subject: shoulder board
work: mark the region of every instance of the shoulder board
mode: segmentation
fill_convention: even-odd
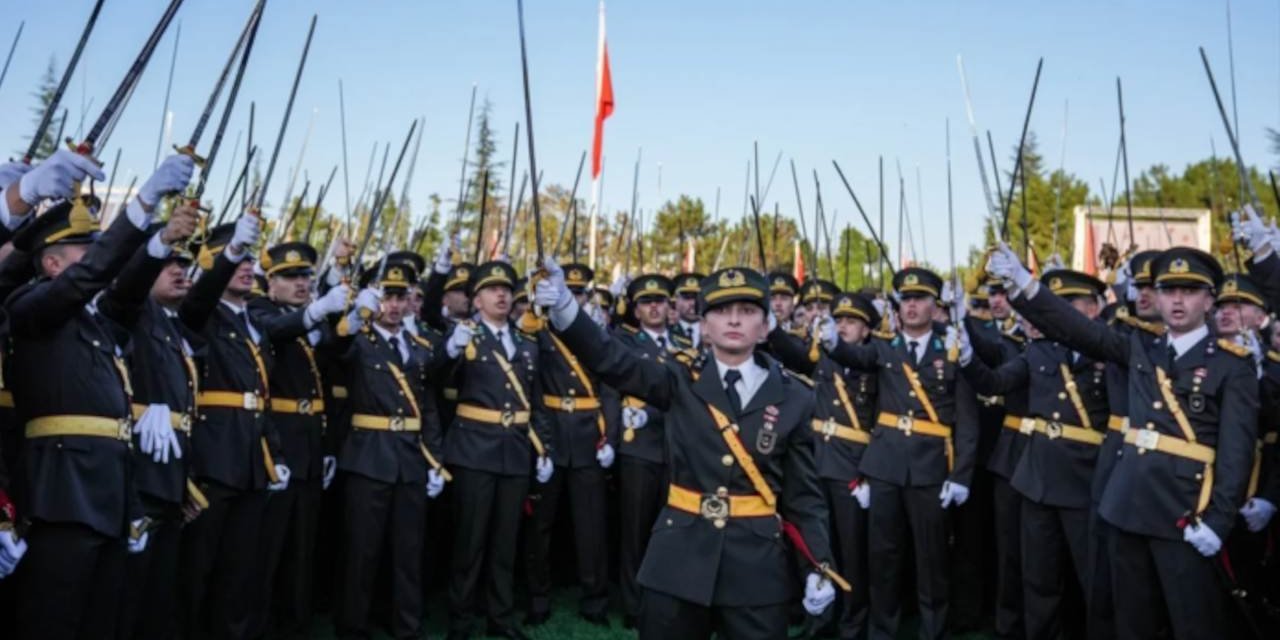
[[[1163,324],[1145,321],[1131,315],[1121,316],[1117,315],[1115,318],[1121,322],[1128,325],[1158,336],[1164,335],[1165,331]]]
[[[618,326],[622,332],[633,335],[637,335],[639,333],[639,329],[626,324],[622,324]]]
[[[793,336],[804,339],[808,337],[808,333],[805,327],[801,326],[802,327],[793,327],[785,331]]]
[[[1013,333],[1004,333],[1003,336],[1007,339],[1019,344],[1022,344],[1026,342],[1026,339],[1024,335]]]
[[[1230,340],[1225,338],[1219,338],[1217,341],[1218,346],[1223,350],[1231,353],[1239,357],[1246,357],[1250,355],[1249,349]]]
[[[1275,362],[1280,363],[1280,352],[1269,350],[1266,354],[1267,359]]]
[[[809,377],[789,369],[783,368],[782,371],[784,377],[795,379],[807,387],[812,388],[815,386],[815,382]]]
[[[697,359],[700,354],[697,350],[691,349],[682,349],[674,351],[673,355],[676,360],[686,365],[690,364]]]
[[[414,341],[425,348],[430,349],[432,348],[432,342],[424,337],[418,335],[414,335],[413,338]]]
[[[982,321],[987,321],[991,320],[991,315],[989,310],[981,309],[972,309],[966,311],[966,315]]]
[[[892,340],[895,338],[896,334],[892,332],[876,330],[871,333],[873,337],[885,340]]]
[[[681,334],[675,333],[671,333],[671,345],[680,345],[684,348],[691,350],[695,350],[693,348],[692,340]]]

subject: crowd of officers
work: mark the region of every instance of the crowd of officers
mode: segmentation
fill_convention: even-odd
[[[1223,638],[1275,632],[1278,583],[1271,523],[1280,499],[1280,334],[1268,313],[1280,303],[1280,236],[1248,210],[1232,229],[1250,257],[1231,275],[1207,253],[1189,247],[1127,253],[1109,282],[1058,267],[1035,278],[1004,244],[989,252],[982,282],[966,295],[924,267],[897,271],[890,292],[843,292],[830,281],[732,267],[709,274],[635,274],[604,288],[587,265],[546,262],[524,281],[505,259],[477,265],[458,261],[456,242],[442,242],[430,261],[411,251],[392,251],[365,265],[353,264],[356,247],[339,239],[325,261],[303,241],[266,242],[258,213],[202,231],[199,211],[180,202],[159,222],[160,206],[186,188],[195,167],[189,155],[168,157],[115,219],[104,225],[74,185],[104,176],[91,159],[61,150],[36,166],[0,166],[0,348],[0,626],[20,638],[308,638],[314,610],[330,600],[338,635],[365,638],[379,625],[398,638],[421,638],[430,567],[444,567],[450,639],[480,634],[517,639],[549,619],[556,550],[568,548],[579,589],[578,617],[606,628],[615,569],[623,623],[644,638],[784,638],[794,622],[806,637],[894,639],[912,616],[923,639],[992,625],[999,638]]]

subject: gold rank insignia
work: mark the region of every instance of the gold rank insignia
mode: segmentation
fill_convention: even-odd
[[[733,287],[744,286],[746,283],[745,275],[736,270],[730,270],[721,274],[718,283],[720,287]]]
[[[1190,272],[1190,267],[1188,262],[1182,258],[1177,258],[1172,261],[1169,267],[1169,273],[1176,274],[1184,274]]]

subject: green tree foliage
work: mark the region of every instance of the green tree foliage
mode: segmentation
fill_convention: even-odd
[[[40,80],[38,87],[32,95],[37,101],[36,106],[32,107],[33,119],[32,134],[33,136],[44,115],[52,103],[60,80],[57,71],[55,59],[51,56],[45,71]],[[43,133],[32,160],[38,160],[50,156],[57,148],[57,142],[56,136],[59,127],[57,121],[51,121],[50,125]],[[19,157],[26,152],[24,148],[17,151]]]

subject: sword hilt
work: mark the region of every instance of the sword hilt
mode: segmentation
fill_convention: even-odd
[[[197,154],[194,148],[190,145],[185,145],[180,147],[177,145],[173,145],[174,150],[177,154],[190,157],[196,165],[203,168],[207,161],[205,158]]]

